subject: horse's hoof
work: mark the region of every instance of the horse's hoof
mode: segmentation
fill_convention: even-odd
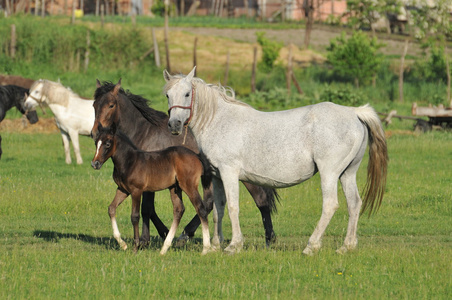
[[[183,235],[182,233],[176,241],[175,246],[177,248],[179,248],[183,247],[190,241],[190,237],[187,235],[183,233]]]
[[[121,242],[120,243],[120,248],[125,251],[126,249],[127,251],[127,247],[128,248],[126,243],[123,241]]]
[[[319,248],[314,248],[309,246],[305,248],[302,253],[305,255],[310,256],[312,256],[316,254],[319,250]]]
[[[212,247],[220,249],[221,247],[220,240],[218,238],[214,237],[211,241]]]
[[[336,254],[337,253],[341,255],[345,255],[347,253],[352,251],[356,249],[356,247],[350,246],[344,246],[346,245],[343,246],[336,250]]]
[[[216,250],[211,247],[207,247],[209,248],[204,248],[201,254],[201,255],[205,255],[209,253],[216,252]]]
[[[224,249],[224,252],[231,255],[238,253],[242,250],[243,246],[243,244],[232,244],[230,245]]]

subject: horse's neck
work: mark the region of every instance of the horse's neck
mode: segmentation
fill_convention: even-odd
[[[130,143],[131,142],[124,139],[124,138],[116,136],[116,147],[115,151],[112,156],[112,160],[116,168],[120,170],[122,170],[128,167],[130,167],[129,161],[131,157],[136,156],[137,156],[139,150],[135,149]]]
[[[144,133],[149,133],[154,131],[159,130],[159,127],[154,125],[150,123],[132,103],[126,103],[124,99],[119,108],[120,110],[120,117],[118,121],[118,128],[132,140],[132,142],[139,144]]]

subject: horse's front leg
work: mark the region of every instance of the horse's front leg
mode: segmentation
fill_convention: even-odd
[[[173,206],[173,221],[160,253],[162,255],[166,254],[167,251],[171,245],[176,232],[177,228],[184,213],[185,209],[182,200],[182,194],[180,190],[176,191],[176,188],[172,187],[170,191],[171,191],[171,199]]]
[[[220,178],[214,177],[212,181],[213,187],[213,197],[214,201],[213,214],[214,232],[212,240],[212,247],[216,250],[220,250],[220,245],[224,240],[222,228],[222,220],[224,216],[224,212],[226,203],[226,198],[224,190],[223,183]]]
[[[69,130],[69,135],[72,141],[72,144],[76,158],[77,164],[82,164],[83,162],[83,160],[80,153],[79,139],[79,135],[78,131],[74,130]]]
[[[114,237],[117,241],[122,249],[125,250],[127,249],[127,245],[121,238],[121,237],[116,220],[116,209],[127,197],[129,195],[117,189],[116,194],[113,200],[109,206],[108,211],[112,223],[113,235]]]
[[[138,249],[140,244],[139,230],[140,210],[141,199],[142,191],[134,191],[131,196],[132,196],[132,204],[131,221],[133,226],[134,236],[134,252],[137,252]]]
[[[66,164],[71,164],[70,147],[70,139],[69,135],[65,132],[61,130],[61,132],[63,144],[64,149],[65,153],[65,160]]]
[[[169,230],[163,223],[158,216],[155,210],[155,192],[144,192],[142,196],[142,207],[141,212],[143,220],[142,228],[141,241],[142,244],[147,245],[150,241],[150,231],[149,227],[150,223],[149,221],[151,220],[157,230],[158,233],[162,239],[165,239],[167,235]]]

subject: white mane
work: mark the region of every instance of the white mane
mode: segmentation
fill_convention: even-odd
[[[249,105],[235,98],[235,91],[230,87],[225,87],[220,84],[208,84],[200,78],[194,77],[192,80],[192,87],[195,94],[194,105],[194,109],[196,109],[196,114],[197,118],[194,125],[198,125],[202,128],[212,120],[216,113],[218,101],[219,99],[227,103],[249,107]],[[184,75],[173,75],[164,87],[164,92],[165,94],[181,80],[187,76]]]

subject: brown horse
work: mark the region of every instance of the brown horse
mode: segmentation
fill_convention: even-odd
[[[182,145],[198,153],[198,146],[190,130],[183,136],[173,136],[167,128],[168,114],[156,110],[148,106],[148,100],[140,96],[131,93],[121,88],[121,80],[116,84],[107,81],[101,84],[98,80],[94,98],[95,121],[92,130],[92,138],[96,139],[98,132],[98,126],[109,127],[115,124],[116,128],[128,136],[133,143],[140,149],[148,151],[162,150],[169,147]],[[263,187],[244,182],[243,183],[253,198],[261,214],[265,232],[265,239],[268,247],[276,238],[272,223],[271,213],[276,212],[276,201],[279,197],[275,189]],[[149,220],[154,224],[160,236],[164,239],[169,231],[156,213],[154,205],[154,193],[147,192],[143,193],[142,210],[143,225],[141,241],[145,243],[150,241]],[[179,246],[194,235],[197,228],[201,223],[196,214],[185,228],[178,240]],[[209,213],[213,208],[212,188],[204,189],[204,199]],[[212,216],[216,219],[216,213]]]
[[[99,125],[99,133],[95,142],[97,149],[91,164],[94,169],[99,170],[105,161],[111,157],[114,164],[113,178],[118,187],[114,198],[108,209],[112,224],[114,236],[123,250],[127,249],[127,244],[121,239],[116,220],[116,209],[130,194],[132,198],[132,210],[131,219],[134,230],[134,250],[139,249],[139,215],[141,196],[144,191],[154,192],[170,188],[173,207],[173,221],[160,253],[165,254],[170,246],[185,209],[182,200],[182,191],[186,193],[196,210],[202,225],[203,239],[203,255],[210,251],[210,239],[206,208],[198,191],[199,179],[200,177],[204,188],[210,186],[212,177],[209,163],[203,154],[197,154],[187,148],[180,146],[171,147],[160,151],[147,152],[139,150],[128,138],[113,126],[108,130]]]

